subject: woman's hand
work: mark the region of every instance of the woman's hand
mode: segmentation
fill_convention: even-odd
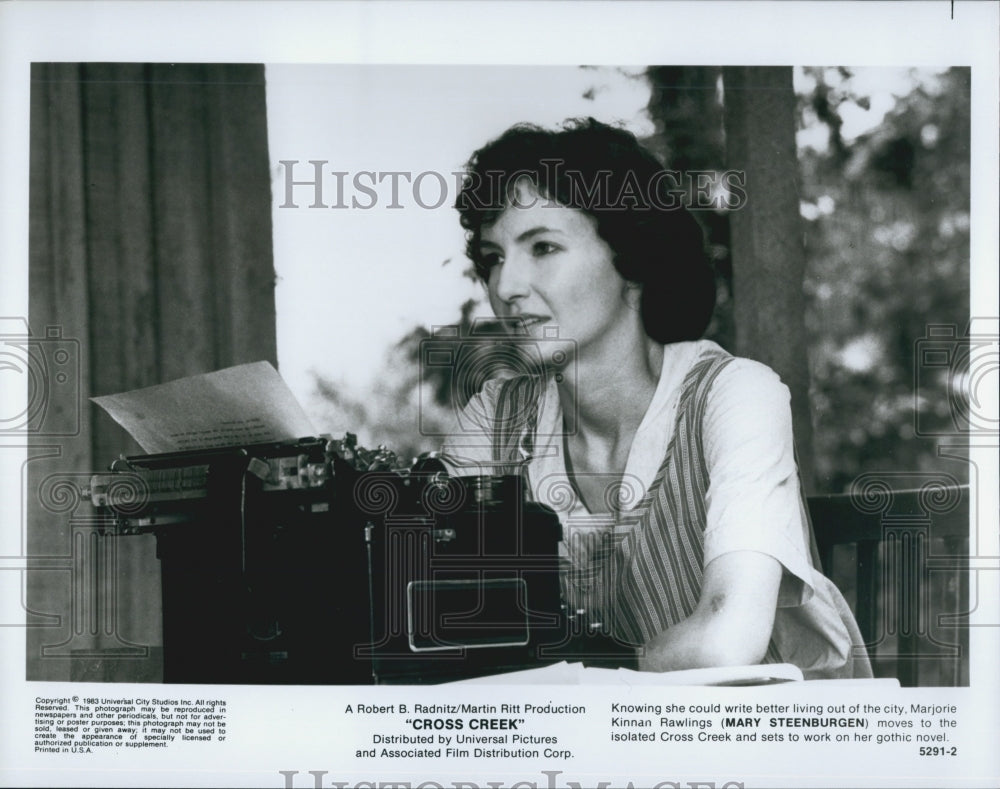
[[[647,671],[663,671],[733,665],[748,665],[760,663],[766,653],[774,622],[778,592],[783,570],[781,565],[775,558],[762,553],[744,550],[722,554],[711,561],[705,569],[700,600],[691,616],[651,639],[639,653],[639,669]]]

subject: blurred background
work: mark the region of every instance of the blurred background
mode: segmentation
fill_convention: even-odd
[[[674,170],[722,173],[727,169],[726,94],[721,67],[557,68],[295,66],[266,67],[269,142],[272,182],[279,369],[322,433],[356,432],[366,446],[384,442],[405,458],[436,447],[460,398],[449,367],[420,368],[420,344],[440,325],[467,327],[490,314],[481,287],[472,279],[454,204],[456,174],[474,150],[519,120],[551,125],[569,117],[589,115],[630,128]],[[966,464],[938,457],[937,436],[962,432],[956,421],[968,408],[968,370],[958,341],[951,356],[935,366],[914,364],[929,326],[944,326],[961,338],[969,323],[969,201],[970,73],[968,69],[794,68],[793,72],[798,228],[804,239],[804,329],[775,320],[770,344],[805,344],[808,425],[795,424],[800,442],[812,427],[813,493],[844,493],[859,475],[876,470],[942,471],[965,483]],[[714,209],[697,212],[708,235],[717,276],[718,306],[707,336],[734,352],[741,352],[734,314],[732,211],[721,196]],[[313,161],[322,162],[322,208],[310,207],[317,196]],[[425,177],[415,192],[412,180],[422,172],[443,173],[447,195],[437,178]]]

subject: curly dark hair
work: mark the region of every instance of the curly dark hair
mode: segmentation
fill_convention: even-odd
[[[482,280],[487,281],[490,267],[480,253],[481,230],[492,225],[516,198],[517,184],[527,178],[542,198],[583,211],[596,219],[598,235],[613,249],[615,267],[624,279],[642,286],[641,311],[646,333],[661,344],[699,338],[707,327],[715,304],[715,276],[705,253],[704,232],[695,218],[679,201],[673,176],[630,132],[588,118],[568,120],[556,131],[529,124],[517,124],[476,152],[468,162],[456,205],[466,234],[466,253]]]

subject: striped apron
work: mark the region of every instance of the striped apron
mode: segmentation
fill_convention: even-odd
[[[733,357],[723,352],[705,354],[691,367],[682,384],[673,437],[651,485],[634,509],[617,511],[608,528],[581,535],[567,544],[561,576],[564,599],[572,610],[586,610],[586,617],[618,642],[638,647],[692,614],[700,598],[703,574],[703,544],[709,476],[701,439],[701,426],[712,383]],[[506,380],[499,390],[492,440],[494,462],[501,467],[524,469],[524,457],[531,452],[543,382],[536,377],[525,376]],[[783,662],[772,637],[764,662]]]

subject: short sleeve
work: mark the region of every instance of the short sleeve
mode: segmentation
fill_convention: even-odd
[[[492,379],[485,382],[481,390],[475,394],[461,411],[457,413],[441,448],[441,458],[452,475],[476,475],[493,473],[493,425],[501,379]]]
[[[744,549],[770,555],[782,564],[784,571],[778,598],[779,607],[800,605],[813,596],[813,570],[805,540],[798,472],[795,460],[789,390],[769,367],[750,360],[736,358],[722,370],[711,387],[702,426],[702,440],[709,477],[704,548],[705,565],[719,555]]]

